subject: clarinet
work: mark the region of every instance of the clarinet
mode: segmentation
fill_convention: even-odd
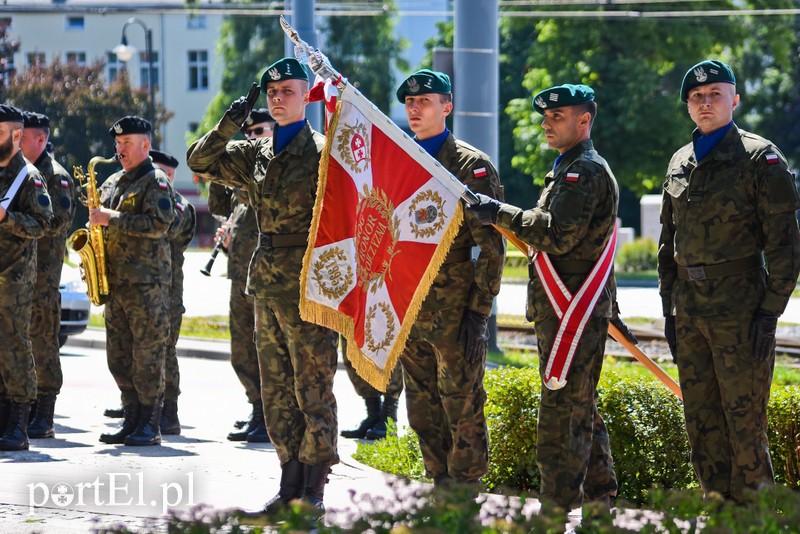
[[[227,222],[228,226],[216,241],[210,257],[206,265],[200,271],[203,275],[207,276],[211,276],[211,270],[218,254],[223,249],[223,245],[229,234],[231,229],[230,218]]]

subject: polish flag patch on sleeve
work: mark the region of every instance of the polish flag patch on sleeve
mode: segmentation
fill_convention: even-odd
[[[486,167],[481,167],[473,170],[474,177],[477,178],[481,178],[486,177],[488,173]]]
[[[184,205],[182,203],[178,202],[176,202],[175,206],[179,211],[183,212],[185,209]]]
[[[577,173],[567,173],[565,178],[566,182],[578,182],[579,178],[579,174]]]
[[[780,160],[777,154],[773,153],[766,153],[765,157],[767,164],[771,165],[779,163]]]
[[[33,181],[35,186],[41,188],[43,187],[43,182],[38,178],[34,178]]]
[[[165,182],[161,181],[158,182],[158,187],[162,190],[167,190],[168,188],[167,184]]]
[[[60,182],[60,186],[63,188],[68,188],[69,186],[69,184],[67,180],[65,179],[61,179]]]

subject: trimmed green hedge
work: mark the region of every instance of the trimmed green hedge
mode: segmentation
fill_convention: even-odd
[[[646,502],[654,490],[697,487],[696,479],[690,464],[689,448],[685,432],[681,402],[670,392],[652,379],[632,378],[610,370],[604,370],[599,389],[599,409],[608,427],[620,489],[619,495],[632,502]],[[490,467],[483,481],[489,491],[535,491],[539,484],[539,473],[536,463],[536,425],[541,381],[537,369],[505,367],[487,372],[485,382],[488,397],[486,413],[490,436]],[[770,420],[769,437],[777,482],[799,488],[798,455],[800,420],[800,386],[774,386],[768,409]],[[406,434],[370,444],[360,444],[356,459],[388,472],[417,479],[424,473],[416,439],[409,428]]]

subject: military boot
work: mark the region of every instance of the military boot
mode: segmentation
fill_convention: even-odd
[[[181,427],[178,415],[178,405],[177,400],[164,400],[160,424],[160,431],[162,435],[179,435],[181,432]]]
[[[137,401],[123,407],[123,420],[122,425],[116,433],[101,434],[100,441],[107,444],[123,444],[126,437],[135,431],[140,417],[141,405]]]
[[[239,432],[232,432],[228,434],[227,439],[231,441],[250,441],[248,438],[250,433],[259,430],[259,427],[263,427],[263,433],[266,434],[266,429],[262,401],[257,401],[253,403],[253,408],[250,419],[244,427]],[[267,437],[265,442],[269,442],[269,438]],[[258,439],[257,438],[254,434],[254,439]]]
[[[264,505],[261,510],[254,512],[240,512],[236,515],[240,517],[243,524],[262,524],[271,517],[279,514],[288,510],[291,501],[302,497],[305,483],[304,472],[304,464],[293,458],[281,466],[281,477],[280,481],[279,492]]]
[[[8,397],[0,397],[0,430],[4,430],[7,426],[10,409],[10,401]]]
[[[381,401],[380,396],[364,398],[367,410],[367,415],[365,419],[361,421],[358,427],[352,430],[345,430],[340,433],[341,436],[347,438],[360,439],[364,439],[369,429],[371,428],[379,421],[381,413]]]
[[[135,430],[123,439],[126,446],[140,446],[161,445],[160,423],[162,407],[162,402],[158,401],[151,405],[142,405],[138,424]]]
[[[124,418],[124,406],[119,408],[109,408],[105,409],[103,415],[110,418]]]
[[[366,431],[365,438],[369,440],[377,440],[385,438],[387,433],[387,421],[390,419],[396,423],[397,419],[398,399],[385,396],[384,398],[379,419],[374,426]]]
[[[27,403],[17,403],[9,400],[8,420],[3,434],[0,438],[0,450],[9,451],[29,450],[29,444],[27,430],[28,420],[31,406]]]
[[[29,438],[51,438],[55,436],[54,427],[54,409],[56,398],[56,394],[39,395],[37,399],[35,417],[29,422],[27,431]]]
[[[304,464],[304,481],[305,485],[304,492],[304,497],[320,514],[324,514],[325,510],[323,501],[325,485],[328,481],[328,476],[331,471],[331,465],[329,461],[317,464]]]

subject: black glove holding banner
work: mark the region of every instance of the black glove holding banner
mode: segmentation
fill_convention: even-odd
[[[469,363],[473,364],[479,361],[486,355],[488,347],[488,324],[489,316],[470,310],[466,310],[460,326],[458,341],[466,344],[465,351],[465,358]]]
[[[775,348],[776,342],[776,331],[779,314],[760,309],[755,312],[751,325],[750,332],[750,339],[753,343],[754,353],[754,358],[759,361],[767,359]]]
[[[475,194],[480,203],[472,205],[467,204],[466,209],[474,215],[482,225],[491,225],[495,223],[497,219],[497,214],[500,208],[501,203],[497,200],[486,195],[480,194]]]
[[[627,325],[623,322],[621,318],[617,315],[610,320],[610,323],[614,325],[623,335],[630,342],[635,345],[638,344],[638,339],[630,330]]]
[[[669,315],[665,317],[664,334],[669,347],[673,362],[677,363],[676,359],[677,349],[677,340],[675,320],[675,315]]]
[[[258,84],[254,82],[251,87],[247,95],[240,97],[232,102],[227,111],[229,118],[235,122],[238,126],[242,126],[249,116],[259,97],[260,92],[260,88]]]

